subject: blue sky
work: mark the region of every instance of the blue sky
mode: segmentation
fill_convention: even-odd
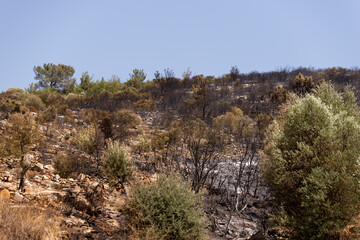
[[[284,67],[296,67],[300,66],[320,68],[336,66],[349,67],[358,67],[360,63],[360,1],[356,0],[246,0],[177,0],[75,0],[51,1],[41,0],[0,0],[0,92],[10,87],[26,88],[34,79],[33,67],[47,63],[60,63],[73,66],[76,71],[75,76],[78,80],[82,72],[87,71],[97,79],[108,79],[113,75],[119,76],[122,81],[126,81],[133,68],[142,68],[148,76],[151,80],[156,69],[162,72],[165,68],[173,69],[178,78],[189,66],[194,74],[214,75],[218,76],[228,72],[232,66],[237,65],[242,72],[277,70]]]

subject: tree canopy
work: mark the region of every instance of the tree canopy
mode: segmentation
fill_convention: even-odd
[[[291,239],[337,239],[340,233],[353,217],[359,214],[360,194],[360,167],[359,163],[360,155],[360,125],[358,108],[355,102],[354,94],[347,88],[342,94],[336,92],[332,86],[324,83],[320,85],[314,94],[307,94],[304,98],[292,97],[282,108],[278,117],[270,126],[266,140],[263,158],[263,167],[265,179],[271,189],[279,208],[275,214],[274,221],[277,225],[288,227],[291,231]]]
[[[71,66],[60,64],[56,65],[51,63],[47,63],[42,66],[34,66],[35,79],[38,80],[37,87],[42,89],[46,89],[55,90],[62,92],[66,92],[74,88],[75,80],[76,79],[72,78],[75,72],[74,68]]]

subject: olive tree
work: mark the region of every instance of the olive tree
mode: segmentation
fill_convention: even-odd
[[[6,123],[5,128],[5,133],[1,136],[2,148],[2,154],[7,155],[13,155],[20,158],[20,165],[22,169],[20,177],[19,189],[22,190],[24,177],[26,173],[29,168],[29,164],[24,159],[25,154],[31,150],[31,148],[34,144],[37,145],[43,142],[44,138],[39,128],[38,124],[34,121],[33,116],[29,113],[21,114],[23,113],[15,113],[10,115],[9,119]]]
[[[355,216],[359,215],[360,193],[360,124],[358,107],[354,95],[349,89],[345,89],[344,93],[337,93],[331,85],[323,83],[313,94],[308,94],[303,98],[293,96],[286,104],[282,106],[278,118],[269,126],[262,158],[262,166],[265,179],[274,196],[279,208],[274,214],[273,221],[279,226],[284,226],[288,228],[292,239],[338,239],[341,232],[351,220]]]

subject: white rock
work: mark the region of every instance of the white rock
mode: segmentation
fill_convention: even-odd
[[[78,181],[84,181],[86,177],[84,174],[80,173],[77,178]]]
[[[36,163],[35,166],[41,170],[44,170],[44,165],[40,163]]]
[[[25,197],[21,194],[17,192],[16,191],[13,198],[15,202],[23,202],[24,198]]]
[[[44,169],[48,170],[52,172],[54,171],[54,167],[51,165],[46,165],[45,164]]]
[[[91,181],[89,184],[90,187],[94,189],[98,186],[99,186],[99,183],[96,181]]]

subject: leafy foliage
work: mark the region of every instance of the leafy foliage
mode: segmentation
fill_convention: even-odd
[[[306,92],[307,93],[310,93],[313,88],[314,88],[315,84],[314,84],[312,76],[308,76],[304,77],[300,72],[295,78],[294,82],[292,84],[292,88],[294,92],[300,96],[304,96]]]
[[[17,102],[17,101],[6,98],[2,99],[1,98],[0,105],[1,119],[3,119],[8,118],[10,114],[17,113],[21,112],[21,111],[23,108],[21,104],[22,103]]]
[[[74,75],[75,71],[73,67],[61,64],[56,65],[51,63],[43,64],[43,66],[34,66],[35,79],[39,81],[37,86],[41,89],[47,89],[52,90],[61,91],[65,93],[70,92],[75,85],[75,79],[71,78]]]
[[[118,182],[123,183],[126,179],[126,178],[132,174],[133,167],[132,166],[132,162],[128,153],[128,152],[124,146],[120,146],[120,142],[109,140],[107,142],[107,147],[104,153],[103,157],[104,171],[106,175],[110,178],[110,180],[116,183]]]
[[[360,124],[358,116],[358,108],[352,94],[348,91],[343,94],[337,93],[330,84],[321,84],[314,95],[306,95],[303,99],[295,98],[289,101],[283,106],[277,119],[271,125],[266,139],[263,157],[263,168],[265,178],[281,208],[275,215],[274,221],[287,227],[292,231],[292,239],[337,239],[340,233],[353,217],[359,214],[360,194],[360,167],[359,163],[360,153]]]
[[[13,113],[10,117],[6,124],[5,128],[5,132],[0,140],[2,147],[2,154],[9,155],[13,154],[14,155],[21,158],[20,163],[20,167],[22,168],[20,176],[19,189],[23,190],[24,177],[29,168],[29,162],[23,160],[26,153],[30,150],[30,148],[40,144],[44,141],[43,134],[40,132],[39,127],[35,122],[33,117],[31,113],[27,113],[23,114],[19,113]]]
[[[129,110],[119,110],[113,114],[113,120],[112,118],[113,126],[113,132],[115,136],[114,137],[121,140],[131,135],[135,132],[136,127],[140,124],[141,120],[140,119],[133,111]]]
[[[39,96],[33,94],[29,94],[26,98],[25,103],[28,108],[31,106],[38,111],[43,110],[45,108],[45,104],[44,104]]]
[[[29,151],[31,145],[35,144],[39,144],[43,142],[43,136],[39,129],[39,127],[34,120],[32,115],[29,113],[22,114],[20,113],[15,113],[10,115],[9,119],[6,123],[5,129],[6,129],[5,133],[1,137],[4,149],[7,154],[12,154],[23,159],[25,153]]]
[[[201,206],[201,196],[193,192],[188,184],[176,177],[172,175],[168,177],[163,176],[158,180],[156,184],[141,186],[135,189],[129,202],[126,211],[130,221],[129,225],[132,232],[133,239],[178,239],[180,240],[205,239],[205,220],[202,215]]]
[[[63,178],[67,178],[73,175],[78,172],[82,172],[82,171],[86,170],[86,166],[87,164],[84,158],[78,154],[69,152],[68,152],[64,154],[61,153],[56,155],[54,159],[54,166],[56,173],[60,175]]]
[[[141,85],[144,81],[146,78],[146,74],[145,74],[143,69],[133,69],[133,73],[128,75],[131,77],[130,78],[126,83],[129,86],[131,86],[135,88],[139,89]]]
[[[96,154],[96,158],[98,155],[101,149],[104,144],[103,141],[103,137],[100,131],[94,126],[91,126],[87,128],[80,131],[75,137],[73,141],[75,146],[76,146],[81,150],[91,155]]]
[[[87,71],[83,73],[82,74],[82,75],[80,79],[80,83],[79,87],[84,91],[86,91],[90,89],[92,80],[93,78],[93,76],[90,77],[90,76]]]

